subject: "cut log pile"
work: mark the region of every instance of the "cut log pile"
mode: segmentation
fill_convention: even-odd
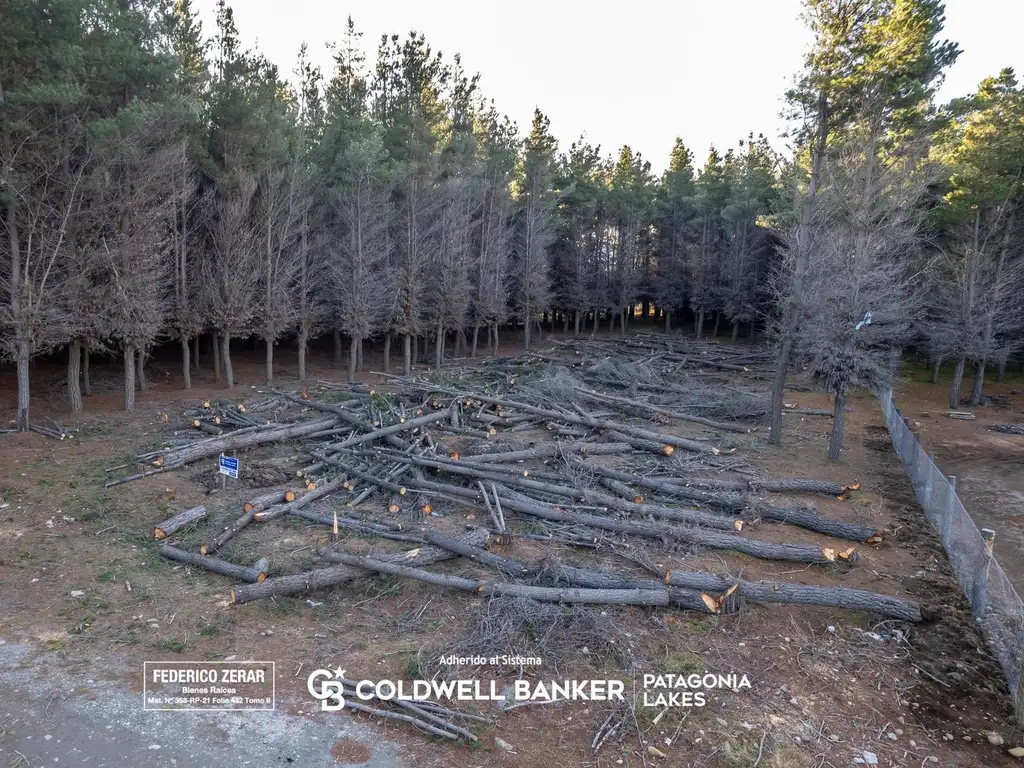
[[[817,510],[813,497],[841,497],[860,486],[813,478],[764,476],[748,465],[747,452],[759,439],[767,403],[768,356],[650,333],[617,339],[559,341],[547,355],[527,354],[476,365],[447,366],[425,378],[405,378],[381,374],[379,390],[322,383],[306,392],[275,392],[245,403],[207,403],[183,413],[186,429],[202,428],[203,437],[139,456],[140,471],[109,482],[114,485],[246,450],[278,450],[296,479],[293,488],[252,489],[243,507],[211,513],[199,506],[152,525],[161,556],[233,578],[232,604],[322,590],[379,573],[483,597],[509,595],[543,601],[613,604],[717,614],[733,613],[749,602],[806,604],[864,611],[902,621],[920,621],[920,607],[906,598],[847,588],[751,579],[701,569],[696,558],[711,551],[739,570],[734,556],[808,564],[827,581],[858,567],[864,549],[882,545],[886,534],[848,504],[841,520]],[[295,574],[231,563],[238,540],[273,539],[289,521],[320,526],[315,545],[323,564]],[[694,566],[684,570],[609,563],[600,553],[622,545],[671,557],[692,557]],[[550,549],[549,555],[521,560],[502,555],[517,538]],[[339,537],[346,531],[382,543],[367,552],[339,551]],[[459,574],[434,568],[453,559]],[[567,551],[591,561],[569,563]]]

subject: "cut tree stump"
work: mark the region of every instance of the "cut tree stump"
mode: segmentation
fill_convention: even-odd
[[[207,513],[206,507],[201,505],[183,511],[172,517],[158,524],[154,529],[154,539],[161,540],[166,538],[181,528],[198,521],[206,517]]]

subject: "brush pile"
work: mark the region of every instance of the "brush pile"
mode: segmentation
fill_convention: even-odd
[[[765,476],[748,465],[767,406],[765,353],[747,353],[650,334],[605,341],[558,342],[551,351],[447,367],[416,379],[381,374],[377,387],[322,382],[301,392],[276,391],[246,403],[211,403],[184,413],[184,427],[209,432],[209,436],[142,455],[143,471],[111,482],[117,484],[242,450],[273,446],[295,480],[286,486],[255,490],[243,508],[216,515],[190,510],[155,526],[163,556],[234,578],[231,601],[235,606],[272,596],[306,594],[383,573],[477,596],[561,604],[630,605],[722,615],[740,612],[745,601],[840,607],[909,622],[921,621],[920,606],[906,598],[841,586],[741,578],[730,557],[785,561],[822,568],[822,581],[836,582],[857,565],[862,547],[883,546],[884,533],[851,511],[841,520],[818,513],[813,497],[843,497],[860,486],[806,478]],[[280,537],[274,522],[297,519],[324,526],[316,548],[322,564],[300,572],[278,573],[274,568],[243,566],[217,556],[238,535]],[[352,534],[382,542],[369,553],[339,550]],[[516,541],[547,549],[543,558],[517,559]],[[202,544],[190,551],[169,540],[185,531]],[[657,564],[667,556],[692,563],[686,570]],[[434,567],[453,559],[462,564],[457,574]],[[702,555],[719,553],[714,569]]]

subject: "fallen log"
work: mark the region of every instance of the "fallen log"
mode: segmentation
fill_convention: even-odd
[[[570,413],[563,411],[554,411],[515,401],[505,400],[428,384],[431,389],[456,396],[467,396],[477,401],[489,403],[530,413],[558,422],[559,421],[597,429],[618,431],[629,436],[698,453],[710,453],[716,455],[720,453],[720,449],[689,439],[650,431],[618,423],[604,419],[599,419]],[[390,377],[390,374],[381,374]]]
[[[650,452],[661,455],[670,456],[675,453],[675,447],[671,445],[659,443],[655,441],[646,440],[638,438],[613,430],[608,430],[605,435],[613,440],[628,443],[634,450]]]
[[[172,517],[158,524],[154,529],[154,538],[157,540],[165,539],[176,531],[183,527],[199,521],[207,516],[207,511],[205,506],[200,505],[183,511]]]
[[[718,421],[698,416],[683,414],[653,405],[590,390],[584,388],[576,387],[576,391],[594,400],[605,404],[616,403],[627,409],[649,413],[679,421],[695,423],[717,430],[743,434],[747,434],[753,432],[755,428]]]
[[[553,444],[515,451],[467,454],[464,458],[492,463],[510,463],[551,457],[577,453],[583,455],[609,455],[629,452],[634,449],[628,442],[600,443],[574,441],[570,442],[557,442]]]
[[[263,523],[302,508],[310,503],[331,493],[341,487],[347,482],[347,478],[342,475],[310,491],[290,502],[277,505],[255,513],[254,518],[256,522]]]
[[[413,430],[419,427],[434,423],[450,417],[450,410],[444,410],[411,419],[361,435],[356,436],[340,442],[328,444],[324,450],[330,453],[335,453],[341,450],[365,443],[372,442],[387,436]]]
[[[160,555],[169,559],[203,568],[203,569],[242,581],[254,584],[265,583],[267,576],[266,571],[240,566],[217,558],[195,554],[167,544],[163,544],[157,549]]]
[[[835,549],[787,544],[775,544],[728,533],[670,526],[666,524],[627,522],[604,516],[567,512],[558,508],[510,497],[507,493],[498,497],[503,507],[532,517],[659,540],[673,540],[714,549],[732,550],[763,559],[771,559],[820,564],[840,561],[855,562],[858,556],[854,547],[838,553]],[[479,502],[483,499],[479,492],[468,488],[418,479],[415,485],[421,490],[435,491]],[[353,473],[361,476],[387,490],[397,491],[399,487],[355,470]]]
[[[570,567],[548,561],[532,566],[517,562],[450,538],[428,529],[424,534],[424,538],[431,543],[454,552],[466,558],[497,569],[510,576],[522,579],[540,577],[556,583],[560,582],[581,587],[601,589],[627,589],[656,590],[664,587],[653,579],[638,579],[607,572]],[[692,590],[669,590],[669,603],[675,607],[706,613],[717,613],[718,599]]]
[[[244,511],[256,513],[280,503],[289,503],[295,500],[296,496],[295,491],[289,490],[273,491],[256,497],[246,502],[243,506]]]
[[[840,587],[828,587],[772,581],[753,582],[719,576],[709,572],[691,572],[650,568],[653,572],[658,573],[664,583],[685,588],[720,591],[737,584],[744,599],[765,602],[813,605],[865,611],[875,614],[919,623],[922,619],[920,607],[916,602],[903,598],[862,590]]]
[[[681,481],[650,478],[631,474],[577,459],[576,465],[605,478],[631,484],[688,500],[712,505],[731,510],[741,510],[750,502],[741,496],[714,494],[687,486]]]
[[[372,432],[376,429],[373,424],[340,407],[312,400],[306,400],[288,393],[280,393],[283,397],[293,402],[319,410],[336,415],[344,422],[366,433]],[[410,444],[397,435],[388,435],[383,438],[391,446],[399,450],[406,450],[410,449]],[[367,400],[371,399],[366,395]]]
[[[209,555],[221,548],[232,538],[254,520],[255,511],[247,511],[228,526],[216,537],[211,541],[201,546],[200,551],[201,555]]]
[[[237,587],[232,590],[232,604],[240,604],[273,596],[295,594],[354,581],[366,576],[366,571],[343,564],[317,569],[303,573],[266,579],[263,583]],[[427,545],[405,552],[377,556],[378,560],[384,562],[403,563],[413,566],[430,565],[454,558],[453,552]],[[460,539],[473,544],[481,545],[486,541],[487,533],[484,529],[473,529]],[[322,558],[334,563],[335,553],[321,553]]]
[[[158,453],[152,463],[156,469],[117,479],[106,483],[104,487],[111,487],[189,464],[210,457],[268,443],[303,437],[324,429],[335,422],[334,418],[287,426],[273,425],[266,427],[238,430],[223,437],[213,438]]]
[[[762,505],[757,508],[760,518],[797,526],[833,537],[860,542],[880,543],[882,539],[878,529],[853,523],[847,523],[819,516],[812,510],[796,507],[781,507],[770,505]]]
[[[437,586],[471,592],[481,596],[510,596],[525,597],[544,602],[619,605],[669,606],[669,592],[663,588],[652,590],[628,589],[596,589],[543,587],[504,583],[495,583],[439,574],[421,569],[387,563],[367,557],[338,553],[334,556],[339,561],[351,566],[425,582]]]
[[[471,466],[464,466],[462,462],[398,454],[387,452],[386,456],[391,460],[437,469],[454,474],[511,485],[567,499],[584,501],[631,515],[649,515],[660,518],[723,530],[741,530],[742,521],[696,510],[675,509],[659,505],[638,503],[585,488],[577,489],[530,480],[519,475],[485,472]]]

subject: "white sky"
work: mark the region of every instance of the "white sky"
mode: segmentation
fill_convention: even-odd
[[[363,38],[371,67],[381,34],[423,31],[429,44],[448,58],[459,52],[467,72],[480,72],[482,92],[526,131],[536,105],[549,116],[554,134],[564,149],[582,133],[609,155],[626,143],[649,160],[657,173],[665,167],[675,136],[680,136],[702,164],[711,143],[724,150],[751,132],[764,133],[782,150],[781,96],[800,67],[809,36],[799,19],[801,0],[635,0],[607,5],[579,0],[517,0],[511,3],[452,0],[233,0],[236,21],[244,46],[256,46],[290,78],[301,43],[308,42],[311,58],[329,75],[331,62],[325,43],[343,38],[346,17],[351,15]],[[939,95],[942,100],[970,93],[980,80],[1009,65],[1024,77],[1024,47],[1019,38],[1024,25],[1024,0],[946,0],[946,36],[964,49]],[[196,0],[206,35],[214,34],[215,0]]]

